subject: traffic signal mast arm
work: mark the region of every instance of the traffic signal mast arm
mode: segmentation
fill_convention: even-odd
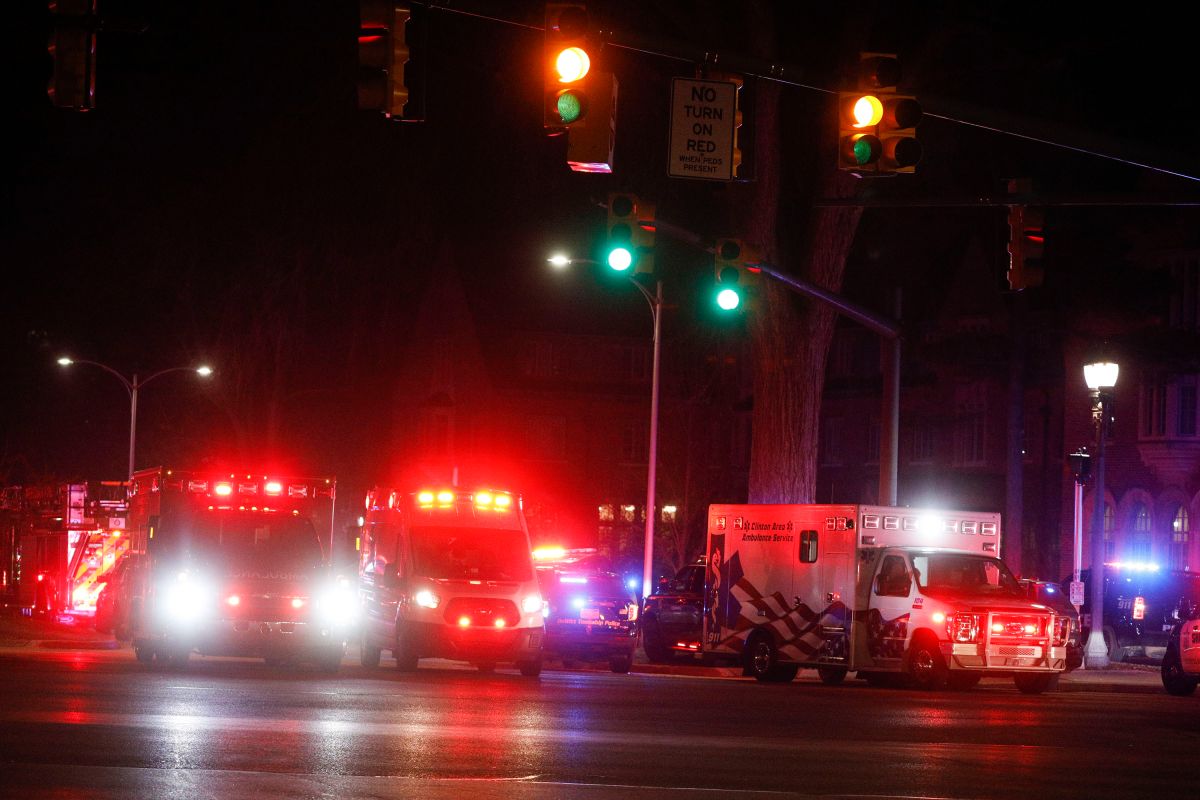
[[[902,329],[896,321],[875,313],[844,298],[807,281],[781,272],[767,262],[759,262],[753,265],[761,274],[784,284],[797,293],[828,304],[841,314],[863,325],[888,339],[900,339]],[[702,237],[691,231],[658,218],[655,223],[657,232],[716,255],[714,247],[707,244]]]

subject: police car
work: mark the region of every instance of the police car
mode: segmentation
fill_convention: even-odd
[[[602,661],[615,673],[629,673],[637,641],[638,602],[634,592],[593,548],[567,550],[560,547],[542,547],[534,550],[534,561],[542,595],[547,603],[545,650],[548,657],[560,659],[566,668],[581,662]]]

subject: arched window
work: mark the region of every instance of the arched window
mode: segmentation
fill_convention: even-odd
[[[1104,510],[1103,529],[1104,551],[1104,558],[1105,562],[1110,562],[1115,560],[1115,546],[1114,531],[1115,517],[1114,508],[1106,502]]]
[[[1141,503],[1134,507],[1130,555],[1130,559],[1137,562],[1151,562],[1152,538],[1150,527],[1150,517],[1147,507]]]
[[[1169,556],[1169,568],[1179,570],[1189,569],[1188,559],[1190,540],[1190,527],[1189,516],[1187,508],[1181,505],[1175,511],[1172,523]]]

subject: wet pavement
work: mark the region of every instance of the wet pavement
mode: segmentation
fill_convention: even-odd
[[[50,650],[125,650],[129,645],[116,642],[110,634],[102,634],[94,630],[91,618],[86,616],[26,617],[12,614],[0,616],[0,648],[30,648]],[[1158,664],[1114,662],[1106,669],[1076,670],[1062,675],[1057,689],[1061,692],[1140,692],[1163,693]],[[650,664],[639,648],[632,669],[633,673],[707,677],[740,678],[743,672],[739,668],[722,666],[705,666],[694,660],[663,664]],[[802,670],[796,680],[800,682],[820,682],[814,670]],[[985,678],[981,685],[1010,685],[1010,678]],[[356,651],[350,647],[347,661],[356,661]],[[552,662],[547,668],[558,666]]]

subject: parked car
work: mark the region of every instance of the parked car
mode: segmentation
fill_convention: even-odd
[[[1071,621],[1071,630],[1067,644],[1067,672],[1082,667],[1085,643],[1082,637],[1078,612],[1068,599],[1068,590],[1064,586],[1054,582],[1036,579],[1022,579],[1020,582],[1029,598],[1050,608],[1057,614],[1068,617]]]
[[[668,663],[680,654],[695,654],[700,652],[705,606],[704,588],[707,558],[701,557],[694,562],[680,569],[673,578],[661,581],[657,590],[645,599],[641,617],[642,645],[648,659],[653,663]]]
[[[1105,578],[1103,616],[1103,635],[1112,661],[1122,661],[1132,658],[1143,658],[1157,661],[1163,657],[1172,632],[1185,616],[1181,611],[1200,600],[1200,575],[1178,570],[1163,570],[1153,564],[1133,563],[1111,563],[1105,565]],[[1086,643],[1090,630],[1090,569],[1080,573],[1085,585],[1085,601],[1081,609],[1082,641]],[[1069,586],[1070,577],[1060,585]]]
[[[537,559],[537,573],[542,594],[547,603],[546,634],[544,650],[548,657],[560,659],[566,667],[581,661],[606,661],[613,672],[626,674],[630,671],[637,642],[638,601],[632,589],[602,561],[593,556],[594,551],[564,551],[562,556],[554,560]]]
[[[1178,696],[1187,696],[1193,694],[1200,683],[1200,604],[1190,602],[1187,606],[1181,610],[1182,619],[1171,632],[1161,666],[1161,679],[1165,689],[1170,694]]]

